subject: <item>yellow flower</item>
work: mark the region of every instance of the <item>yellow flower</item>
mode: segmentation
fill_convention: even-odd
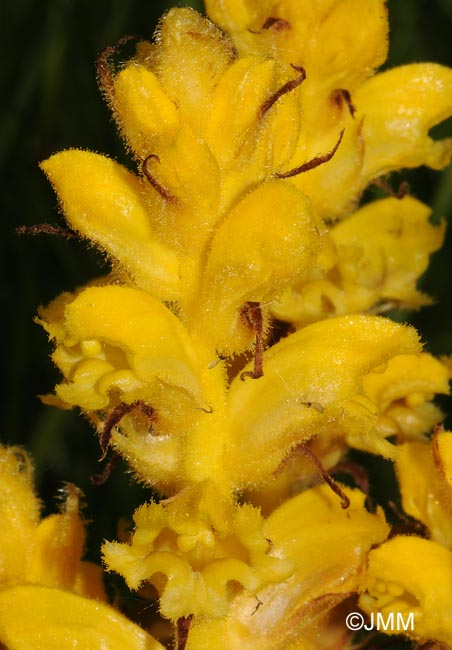
[[[402,504],[405,512],[420,521],[428,528],[432,540],[452,549],[452,477],[450,455],[452,447],[452,433],[443,431],[435,433],[430,444],[418,442],[405,443],[400,449],[400,455],[397,465],[398,476],[402,498]]]
[[[430,129],[452,115],[452,71],[436,64],[413,64],[394,69],[372,77],[373,72],[385,61],[387,54],[387,14],[384,0],[345,0],[339,3],[329,0],[303,2],[302,6],[297,0],[265,0],[206,0],[208,15],[229,32],[240,56],[256,54],[272,56],[283,63],[300,65],[306,70],[306,81],[302,86],[303,128],[289,170],[325,151],[330,151],[341,130],[345,128],[344,138],[332,162],[294,178],[293,182],[309,196],[315,208],[323,217],[328,219],[346,216],[370,181],[393,170],[425,164],[437,170],[447,165],[452,154],[452,138],[434,142],[428,134]]]
[[[201,621],[192,628],[187,646],[189,650],[207,650],[215,645],[234,650],[277,650],[313,648],[321,650],[328,631],[327,618],[331,611],[345,602],[357,591],[366,562],[367,553],[374,544],[380,543],[387,537],[388,527],[380,509],[376,514],[369,514],[364,507],[364,495],[357,490],[343,488],[350,501],[349,510],[341,509],[340,500],[325,486],[319,486],[287,501],[268,518],[264,527],[264,535],[273,541],[269,555],[291,561],[296,568],[288,580],[269,585],[258,591],[254,597],[246,593],[238,594],[233,601],[228,617],[214,621]],[[342,618],[342,637],[345,626]]]
[[[451,613],[452,541],[452,468],[451,463],[452,433],[443,431],[436,431],[430,443],[408,442],[401,445],[397,468],[404,511],[426,526],[430,539],[400,536],[386,542],[378,549],[370,553],[368,570],[359,604],[368,613],[400,613],[404,615],[413,614],[413,628],[407,633],[418,641],[431,640],[447,643],[452,643]]]
[[[30,461],[22,449],[0,447],[0,479],[2,490],[0,513],[2,520],[2,538],[0,544],[0,643],[11,650],[28,650],[32,647],[37,650],[70,650],[76,646],[96,650],[107,647],[113,650],[126,647],[135,650],[163,650],[163,646],[104,602],[105,598],[101,567],[80,560],[85,540],[84,526],[78,512],[78,493],[74,486],[67,486],[67,496],[62,512],[40,520],[40,504],[33,490],[33,474]]]
[[[231,36],[190,9],[170,10],[161,22],[155,44],[139,43],[134,57],[114,72],[105,53],[100,60],[100,80],[122,134],[135,157],[136,173],[101,155],[75,149],[56,154],[41,165],[57,192],[69,227],[98,246],[112,264],[111,274],[97,283],[63,295],[40,312],[40,321],[55,344],[53,359],[64,377],[47,402],[83,409],[98,430],[103,459],[110,447],[125,458],[140,481],[153,486],[162,498],[137,508],[134,531],[127,541],[104,543],[106,567],[122,575],[132,590],[156,588],[162,615],[180,627],[192,620],[187,647],[198,650],[220,644],[224,648],[291,650],[351,643],[350,635],[338,632],[338,616],[346,611],[354,594],[363,591],[363,607],[378,607],[378,561],[397,540],[383,543],[389,531],[381,511],[366,512],[362,492],[343,488],[342,501],[325,486],[307,489],[313,476],[296,456],[307,449],[317,468],[333,466],[351,447],[397,460],[402,484],[407,453],[443,416],[432,400],[435,393],[448,393],[446,366],[423,352],[416,330],[364,312],[383,311],[392,305],[415,308],[429,301],[415,285],[442,241],[444,227],[430,224],[428,208],[412,197],[383,199],[354,211],[362,192],[371,181],[392,170],[424,164],[440,169],[452,155],[452,140],[431,141],[428,129],[452,114],[452,71],[432,64],[417,64],[372,76],[387,52],[387,14],[383,0],[309,0],[302,5],[292,0],[208,0],[208,12]],[[420,571],[419,611],[424,620],[432,606]],[[44,548],[51,544],[60,519],[41,522]],[[420,519],[441,529],[442,506]],[[34,564],[36,575],[53,575],[41,554]],[[295,324],[286,337],[273,327],[275,318]],[[439,546],[429,561],[434,569],[448,551]],[[74,609],[81,622],[88,601],[84,598]],[[159,647],[139,630],[136,643]],[[78,517],[69,500],[64,516]],[[402,562],[400,580],[411,593]],[[117,618],[118,637],[127,630]],[[254,504],[262,502],[266,519]],[[419,636],[428,635],[424,622]]]
[[[238,590],[239,585],[246,588],[247,593],[254,594],[268,584],[285,580],[293,571],[291,563],[269,555],[270,543],[262,531],[263,521],[257,509],[248,505],[238,506],[223,501],[214,483],[207,483],[182,493],[166,503],[143,505],[136,511],[134,518],[136,529],[130,544],[108,543],[104,544],[104,558],[108,567],[122,574],[131,588],[136,590],[144,581],[149,581],[156,586],[160,596],[160,608],[163,615],[174,620],[192,615],[213,618],[220,618],[227,614],[231,598]],[[162,575],[167,578],[162,583]]]
[[[293,322],[298,326],[335,315],[372,310],[384,312],[391,308],[417,308],[430,302],[429,298],[416,288],[416,283],[428,266],[429,256],[442,245],[444,234],[444,224],[436,227],[429,223],[430,209],[409,195],[402,199],[388,198],[373,202],[358,210],[347,219],[332,227],[324,237],[323,246],[315,267],[307,271],[304,278],[287,290],[280,302],[272,306],[272,313],[279,319]]]
[[[384,373],[374,373],[364,378],[364,387],[366,394],[378,408],[378,418],[376,426],[383,437],[396,436],[399,443],[412,439],[425,440],[424,436],[432,430],[434,426],[441,422],[443,418],[443,412],[431,401],[435,394],[449,394],[449,373],[445,365],[427,353],[407,356],[402,355],[390,360]]]
[[[452,631],[451,627],[452,613],[452,551],[433,541],[411,536],[398,536],[370,552],[367,576],[364,582],[364,591],[359,600],[360,607],[367,613],[381,613],[384,617],[393,612],[395,617],[400,613],[406,620],[409,614],[413,614],[413,630],[403,633],[408,634],[420,643],[432,640],[448,644],[452,644]],[[393,630],[387,629],[388,634],[400,634],[403,630],[397,630],[395,625]]]
[[[110,440],[103,440],[105,426],[119,409],[124,417],[113,421],[120,426],[121,433],[112,431],[112,442],[145,481],[169,488],[173,493],[194,482],[213,478],[225,489],[264,484],[277,468],[291,448],[316,436],[352,438],[354,446],[392,457],[392,447],[379,433],[368,426],[370,402],[362,396],[364,379],[373,370],[398,355],[419,353],[420,345],[414,330],[378,317],[366,316],[342,317],[316,323],[282,340],[263,354],[264,375],[257,381],[243,381],[241,373],[228,385],[224,361],[209,365],[209,352],[194,339],[168,309],[147,294],[128,287],[108,286],[86,288],[71,300],[66,294],[42,313],[45,326],[58,345],[53,357],[65,376],[65,381],[57,387],[56,393],[66,406],[80,406],[98,423],[103,450]],[[253,374],[252,363],[243,372]],[[377,336],[379,346],[371,346]]]

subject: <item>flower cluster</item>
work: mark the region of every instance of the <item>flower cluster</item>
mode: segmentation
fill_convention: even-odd
[[[374,75],[387,53],[387,15],[384,1],[206,0],[210,20],[189,9],[173,9],[163,17],[153,43],[139,42],[134,57],[116,69],[109,49],[99,59],[99,81],[137,166],[134,173],[105,156],[75,149],[56,154],[41,164],[58,196],[69,228],[96,245],[111,260],[111,274],[41,307],[39,319],[54,344],[53,359],[63,378],[46,401],[64,408],[80,407],[98,431],[102,457],[112,453],[124,457],[138,481],[153,487],[160,499],[142,505],[134,515],[134,530],[126,540],[105,542],[103,552],[106,568],[122,575],[131,589],[157,593],[161,616],[175,623],[177,649],[201,650],[214,647],[260,650],[350,647],[354,638],[343,621],[358,599],[363,612],[414,611],[414,640],[452,643],[451,602],[452,435],[439,429],[443,414],[433,402],[435,394],[448,394],[448,365],[424,351],[415,330],[378,315],[394,307],[415,309],[430,301],[415,285],[443,240],[444,226],[431,224],[429,208],[404,191],[393,192],[382,177],[394,170],[422,165],[442,169],[452,156],[452,139],[432,141],[428,130],[452,114],[452,71],[435,64],[414,64]],[[127,648],[163,647],[105,605],[89,600],[102,592],[83,589],[82,538],[74,488],[70,488],[63,512],[40,523],[28,475],[13,467],[14,451],[4,451],[4,463],[18,487],[11,488],[14,500],[24,493],[23,514],[12,517],[11,541],[20,527],[31,531],[33,544],[22,535],[27,560],[10,563],[0,597],[0,619],[10,598],[22,613],[27,591],[35,589],[36,621],[51,609],[52,599],[68,599],[68,611],[58,615],[58,627],[76,628],[79,619],[92,616],[93,634],[117,634],[108,647],[117,648],[129,625]],[[330,474],[343,462],[350,448],[383,456],[396,463],[405,513],[422,523],[423,536],[392,536],[381,507],[370,507],[361,480],[354,489],[337,484]],[[390,196],[359,206],[363,192],[372,182],[385,186]],[[28,646],[12,623],[5,622],[8,648]]]

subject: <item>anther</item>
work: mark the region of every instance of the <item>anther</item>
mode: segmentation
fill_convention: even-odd
[[[155,154],[149,154],[144,160],[142,164],[142,170],[148,181],[155,190],[167,201],[172,203],[177,202],[177,198],[161,185],[149,171],[148,164],[151,159],[155,159],[160,163],[159,157]]]
[[[283,179],[292,177],[313,169],[321,165],[330,161],[333,157],[338,149],[343,137],[344,133],[344,129],[343,129],[334,147],[331,151],[326,154],[320,155],[287,172],[281,173],[275,173],[273,177],[281,178]]]
[[[291,63],[292,68],[300,74],[297,78],[290,80],[283,85],[264,102],[260,109],[260,116],[263,117],[274,104],[284,95],[290,92],[299,86],[306,78],[306,72],[304,68]]]
[[[255,334],[254,370],[242,372],[240,377],[242,381],[247,377],[257,379],[263,376],[263,316],[260,304],[259,302],[247,301],[242,309],[241,314],[249,326],[254,330]]]

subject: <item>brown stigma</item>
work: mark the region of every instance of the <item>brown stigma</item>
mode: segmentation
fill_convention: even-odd
[[[155,412],[153,408],[141,401],[136,401],[130,404],[121,403],[112,410],[105,423],[100,438],[100,445],[102,453],[99,462],[105,459],[111,439],[113,428],[118,425],[124,416],[132,412],[133,410],[138,409],[145,415],[150,418],[155,417]]]
[[[344,133],[344,129],[343,128],[333,149],[329,152],[323,155],[319,155],[297,167],[287,172],[279,173],[274,173],[274,177],[283,179],[293,177],[300,174],[310,170],[314,169],[319,166],[330,161],[333,157],[338,149],[343,137]]]
[[[16,227],[16,233],[19,235],[26,235],[49,234],[64,237],[67,239],[73,238],[77,238],[78,234],[73,229],[65,228],[45,223],[28,226],[24,225]]]
[[[150,173],[149,169],[148,164],[151,159],[155,159],[160,163],[159,155],[153,154],[149,154],[144,160],[142,164],[142,170],[146,178],[151,185],[164,199],[170,203],[177,203],[177,198],[172,194],[158,182],[154,176]]]
[[[319,458],[306,444],[302,443],[295,448],[295,451],[301,453],[313,464],[322,480],[329,486],[334,493],[338,495],[341,501],[341,507],[346,510],[350,504],[350,500],[339,485],[323,466]]]
[[[298,72],[299,76],[294,79],[290,80],[284,84],[264,102],[260,109],[260,117],[263,117],[276,102],[284,95],[292,91],[300,85],[306,78],[306,72],[304,68],[291,63],[292,68]]]
[[[99,83],[107,98],[111,101],[113,101],[114,95],[114,77],[113,66],[111,60],[119,48],[131,40],[141,40],[140,36],[126,35],[119,40],[114,46],[108,46],[101,51],[98,56],[96,66]]]

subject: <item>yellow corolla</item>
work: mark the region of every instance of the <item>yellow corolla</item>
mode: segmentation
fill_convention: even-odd
[[[431,539],[452,550],[452,476],[451,465],[452,433],[438,430],[432,437],[431,443],[412,442],[403,444],[400,449],[400,454],[397,464],[397,471],[400,487],[404,511],[424,524],[429,531]]]
[[[433,541],[412,536],[397,536],[370,552],[367,574],[363,584],[363,592],[359,600],[360,607],[369,614],[382,615],[384,621],[391,612],[396,618],[398,614],[406,619],[412,614],[413,625],[407,630],[397,629],[396,625],[387,628],[386,633],[408,635],[420,642],[434,641],[450,645],[452,641],[452,551]]]
[[[264,484],[293,447],[318,436],[329,439],[339,436],[355,446],[392,457],[391,446],[369,420],[369,404],[378,413],[378,406],[365,397],[364,382],[366,376],[383,364],[402,355],[417,355],[421,349],[417,334],[413,329],[393,323],[381,317],[359,315],[339,317],[316,323],[284,339],[263,353],[260,360],[262,376],[253,377],[256,360],[236,375],[230,386],[224,361],[209,363],[209,347],[200,344],[168,309],[146,293],[128,287],[103,286],[87,288],[71,299],[66,295],[42,312],[43,323],[57,346],[53,357],[66,379],[55,389],[62,406],[80,406],[98,425],[103,453],[111,442],[146,482],[166,487],[173,493],[195,482],[213,478],[226,489]],[[439,392],[439,386],[431,382],[428,391]]]
[[[182,492],[166,502],[141,506],[134,515],[135,531],[129,544],[113,542],[104,544],[104,558],[108,568],[123,575],[132,589],[136,589],[144,583],[151,582],[160,594],[160,610],[163,615],[174,620],[192,615],[211,618],[221,618],[227,614],[232,597],[244,587],[247,593],[254,594],[268,584],[282,582],[293,573],[293,564],[270,553],[272,543],[263,532],[264,522],[258,510],[247,504],[239,506],[223,500],[215,482],[211,481]]]
[[[416,283],[427,268],[430,255],[442,245],[444,234],[444,223],[436,227],[429,222],[431,209],[412,197],[406,196],[401,199],[392,197],[373,202],[356,211],[347,219],[334,226],[324,235],[322,247],[315,266],[307,271],[301,281],[292,284],[280,301],[272,306],[272,314],[281,320],[293,322],[298,326],[335,315],[372,310],[383,312],[394,307],[415,309],[430,302],[428,297],[417,289]]]
[[[208,650],[215,645],[233,650],[285,650],[289,648],[322,650],[333,627],[332,614],[340,611],[342,626],[337,622],[336,636],[343,641],[340,647],[346,647],[347,631],[344,622],[349,601],[358,590],[370,548],[384,540],[390,530],[380,509],[373,515],[364,508],[364,495],[357,490],[343,488],[351,503],[347,510],[342,509],[339,500],[326,486],[319,486],[288,500],[267,519],[264,526],[264,534],[272,543],[269,555],[293,563],[293,573],[287,580],[266,586],[252,595],[245,593],[239,594],[233,599],[228,616],[218,620],[200,621],[192,627],[187,646],[188,650]]]
[[[451,463],[452,433],[437,429],[430,442],[407,442],[401,445],[396,467],[404,511],[423,524],[430,539],[402,536],[396,537],[370,553],[368,568],[360,601],[361,607],[368,613],[387,615],[391,612],[407,617],[410,613],[413,618],[412,628],[404,633],[419,641],[432,640],[449,645],[452,641],[452,592],[451,588],[452,574],[452,468]],[[392,633],[403,632],[393,628]]]
[[[300,164],[332,149],[341,131],[345,129],[344,137],[331,163],[306,172],[293,178],[294,183],[308,195],[319,214],[328,219],[346,216],[369,182],[388,172],[405,167],[414,167],[424,164],[438,170],[447,165],[452,154],[452,139],[432,141],[428,130],[452,115],[452,71],[436,64],[417,64],[404,66],[373,76],[374,71],[386,60],[388,25],[385,0],[325,0],[300,3],[296,0],[206,0],[208,15],[228,32],[241,56],[256,54],[271,56],[282,62],[303,67],[307,75],[302,88],[302,129],[295,153],[289,165],[283,171],[297,168]]]
[[[85,538],[84,524],[78,512],[78,492],[74,486],[67,486],[65,503],[61,512],[40,520],[40,504],[33,489],[33,473],[30,461],[24,451],[18,448],[0,447],[0,478],[2,493],[0,512],[2,519],[2,537],[0,543],[0,644],[10,650],[71,650],[76,647],[98,650],[107,647],[112,650],[128,647],[132,650],[164,650],[162,646],[142,629],[132,623],[105,602],[101,567],[81,560]]]

